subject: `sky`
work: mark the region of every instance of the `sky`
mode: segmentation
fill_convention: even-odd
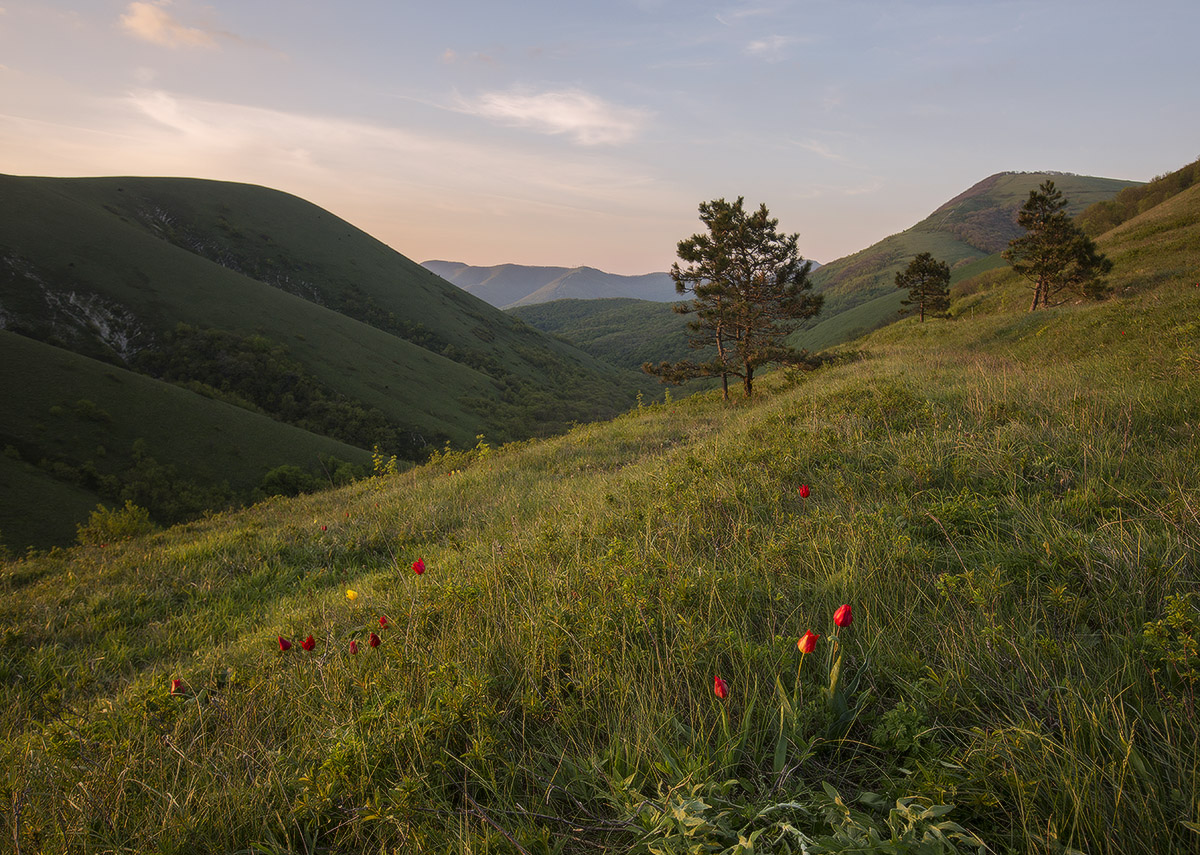
[[[907,228],[968,187],[998,171],[1054,171],[1145,181],[1200,158],[1200,74],[1194,54],[1200,11],[1198,0],[754,0],[745,3],[662,0],[419,0],[0,0],[0,173],[55,176],[144,175],[188,176],[261,184],[301,196],[344,218],[416,261],[439,259],[477,264],[586,265],[625,275],[669,269],[679,241],[703,229],[696,212],[701,201],[742,196],[750,208],[765,203],[785,233],[798,233],[801,254],[825,264]]]

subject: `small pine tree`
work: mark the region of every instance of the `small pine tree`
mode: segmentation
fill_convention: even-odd
[[[678,257],[689,266],[673,265],[671,272],[678,294],[690,293],[695,298],[689,303],[676,305],[676,311],[692,315],[690,345],[695,348],[715,347],[715,355],[707,362],[645,363],[642,370],[675,384],[696,376],[721,376],[724,397],[728,399],[728,377],[742,377],[745,396],[752,396],[755,369],[769,363],[805,364],[808,355],[785,344],[788,335],[802,319],[813,317],[820,311],[823,297],[811,294],[810,263],[801,257],[797,248],[798,236],[778,233],[778,220],[770,216],[765,204],[748,214],[741,196],[733,204],[721,199],[699,205],[700,218],[708,230],[677,243]]]
[[[923,252],[913,258],[905,270],[896,274],[895,283],[898,288],[907,289],[909,293],[909,299],[901,301],[904,307],[916,305],[922,323],[928,312],[931,316],[944,313],[949,307],[949,291],[950,271],[947,263],[934,259],[930,252]],[[900,313],[905,314],[909,309],[901,308]]]
[[[1028,231],[1024,236],[1012,240],[1002,255],[1018,273],[1032,282],[1033,296],[1030,311],[1062,303],[1061,299],[1055,299],[1064,291],[1070,291],[1091,299],[1102,299],[1108,290],[1102,279],[1112,268],[1112,262],[1098,250],[1094,242],[1065,213],[1067,202],[1052,180],[1048,180],[1031,192],[1018,215],[1018,223]]]

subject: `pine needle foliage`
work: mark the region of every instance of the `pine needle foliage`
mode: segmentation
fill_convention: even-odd
[[[1065,212],[1068,203],[1052,180],[1048,180],[1031,192],[1018,215],[1018,222],[1028,233],[1012,240],[1002,255],[1018,273],[1033,283],[1033,298],[1029,311],[1064,303],[1063,291],[1071,292],[1090,299],[1101,299],[1108,292],[1102,278],[1112,270],[1112,262],[1098,250],[1094,242],[1073,221]]]
[[[715,346],[715,357],[702,363],[684,359],[675,363],[643,364],[643,369],[667,382],[678,383],[699,376],[721,377],[723,398],[728,399],[728,377],[741,377],[746,398],[752,395],[755,370],[771,363],[804,364],[808,355],[789,346],[785,340],[801,320],[818,315],[824,298],[811,293],[811,262],[802,258],[797,248],[798,234],[780,234],[765,204],[748,214],[742,196],[733,202],[720,199],[699,204],[700,219],[708,229],[679,242],[677,253],[686,268],[675,262],[670,272],[678,293],[694,295],[690,303],[676,304],[678,313],[695,315],[689,326],[692,348]]]

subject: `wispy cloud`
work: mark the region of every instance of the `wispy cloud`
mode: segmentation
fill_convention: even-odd
[[[748,55],[769,61],[778,61],[784,58],[787,48],[798,41],[796,37],[780,35],[772,35],[768,37],[750,42],[745,49]]]
[[[485,93],[472,101],[465,101],[460,105],[463,111],[514,126],[527,127],[546,134],[568,136],[581,145],[619,145],[634,138],[647,118],[646,111],[614,104],[577,89],[531,93],[517,90]]]
[[[152,2],[130,2],[120,20],[123,29],[138,38],[157,45],[174,48],[196,48],[219,49],[218,38],[237,39],[231,33],[182,24],[168,12],[167,7],[171,5],[171,0],[152,0]]]
[[[844,162],[847,157],[833,150],[827,145],[815,140],[809,139],[801,141],[793,141],[794,145],[799,148],[813,153],[823,158],[838,162]]]

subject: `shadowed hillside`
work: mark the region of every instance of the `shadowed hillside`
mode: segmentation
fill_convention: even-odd
[[[332,214],[295,197],[256,186],[197,180],[144,178],[55,179],[0,176],[0,328],[108,365],[115,365],[357,447],[416,460],[446,442],[472,446],[478,433],[500,442],[564,430],[569,424],[613,415],[632,404],[636,378],[511,318],[443,280]],[[14,433],[17,416],[36,426],[44,420],[29,392],[61,385],[56,359],[32,363],[6,399],[9,415],[0,424],[0,442],[18,447],[25,461],[58,460],[76,470],[95,458],[93,447],[49,449],[32,435]],[[195,466],[186,449],[173,447],[170,436],[144,436],[159,450],[161,464]],[[275,462],[313,467],[311,455],[292,444],[286,431],[277,436]],[[127,420],[130,409],[109,409],[114,424]],[[256,457],[250,471],[259,479],[268,461]],[[248,473],[227,471],[223,480],[238,484]],[[125,457],[124,468],[132,464],[128,447],[105,450]],[[153,386],[138,385],[139,394],[157,395]]]

